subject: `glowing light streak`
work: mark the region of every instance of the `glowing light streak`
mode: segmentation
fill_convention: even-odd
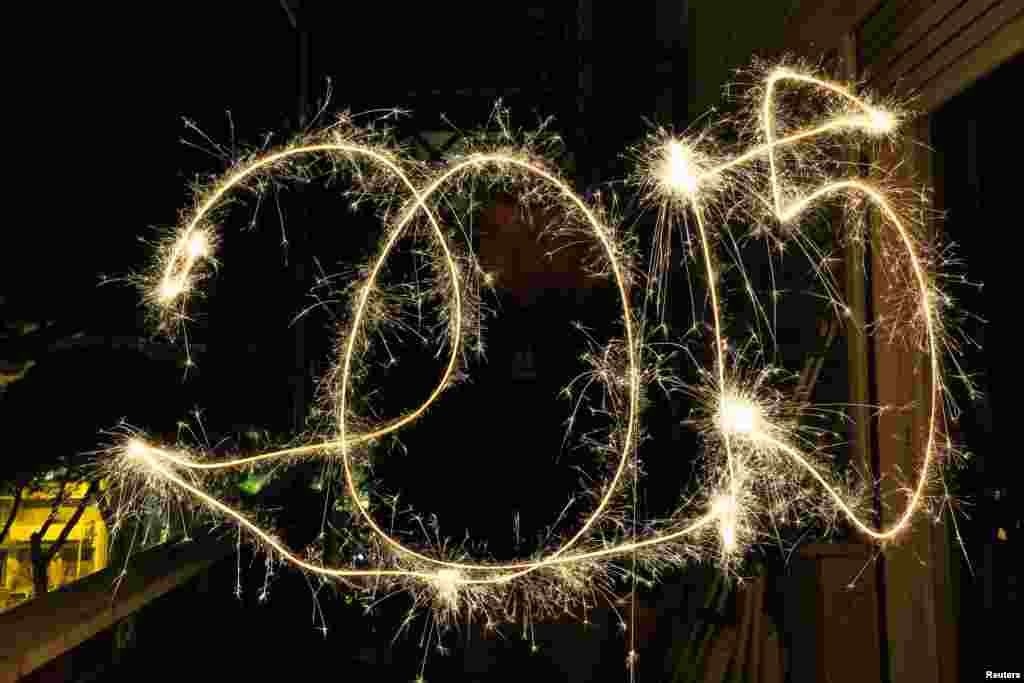
[[[827,183],[786,204],[776,151],[782,148],[851,129],[884,136],[896,129],[898,116],[869,104],[835,83],[783,68],[768,75],[759,119],[764,142],[732,158],[711,164],[685,141],[672,139],[654,153],[658,160],[651,170],[651,183],[660,194],[682,202],[694,216],[713,318],[714,370],[709,404],[714,410],[712,430],[724,449],[727,477],[709,499],[707,512],[695,520],[641,539],[571,552],[602,519],[620,486],[636,441],[641,383],[640,334],[631,305],[626,275],[614,234],[566,182],[526,155],[509,152],[472,153],[437,174],[419,190],[388,149],[344,140],[295,145],[257,157],[239,166],[214,186],[168,248],[161,275],[148,298],[158,307],[173,314],[185,307],[201,263],[212,263],[217,237],[207,218],[231,190],[299,155],[360,156],[392,173],[413,199],[398,222],[391,227],[356,296],[350,332],[341,354],[335,397],[336,438],[217,462],[198,461],[186,454],[132,439],[121,448],[125,468],[173,485],[210,509],[236,522],[292,565],[322,577],[413,577],[434,590],[443,608],[454,612],[470,587],[508,584],[540,569],[553,568],[571,590],[580,590],[581,578],[567,567],[626,555],[700,535],[710,527],[718,529],[718,544],[726,557],[737,555],[747,534],[748,466],[752,449],[784,455],[824,489],[836,507],[857,530],[877,541],[888,541],[909,526],[924,497],[928,476],[935,463],[941,388],[938,319],[928,273],[911,232],[880,188],[858,178]],[[431,197],[460,174],[481,172],[487,168],[524,173],[554,187],[561,201],[580,215],[604,253],[621,302],[626,358],[624,373],[628,392],[623,437],[617,448],[617,463],[595,506],[572,536],[544,555],[529,561],[500,563],[458,562],[431,556],[411,548],[378,524],[358,488],[353,471],[352,448],[395,432],[422,416],[452,381],[460,350],[454,342],[439,381],[422,404],[397,419],[360,433],[349,426],[348,410],[358,335],[372,314],[370,303],[381,270],[413,216],[422,211],[440,250],[450,286],[452,339],[462,339],[463,321],[460,265],[449,248],[447,238],[428,203]],[[927,441],[917,479],[902,514],[886,529],[874,529],[819,471],[812,458],[798,448],[755,395],[749,393],[729,363],[713,244],[705,219],[704,205],[729,173],[766,157],[774,218],[788,224],[818,202],[843,192],[866,196],[898,235],[914,278],[931,373],[930,404]],[[393,554],[395,568],[328,567],[299,557],[271,534],[182,475],[252,466],[286,458],[340,452],[348,492],[361,519]],[[789,81],[823,90],[851,104],[857,111],[836,116],[825,123],[776,137],[773,98],[778,82]]]
[[[738,514],[736,501],[733,495],[723,495],[716,499],[712,507],[719,521],[720,536],[723,549],[726,553],[734,552],[737,546],[737,534]]]
[[[630,389],[629,413],[623,454],[607,492],[594,511],[572,538],[551,555],[557,558],[585,535],[607,505],[624,471],[635,428],[639,385],[639,371],[624,276],[607,232],[590,209],[564,182],[542,168],[514,156],[501,154],[476,154],[454,166],[429,185],[421,195],[403,172],[387,155],[362,146],[340,144],[300,146],[266,156],[241,169],[222,183],[191,220],[168,262],[160,288],[179,287],[182,291],[196,260],[189,255],[179,271],[175,268],[182,253],[191,251],[179,245],[193,243],[196,226],[226,193],[257,171],[294,155],[331,151],[366,155],[397,175],[417,201],[391,232],[360,293],[352,325],[354,333],[350,335],[343,357],[337,413],[339,424],[339,438],[331,444],[340,446],[349,490],[363,518],[384,542],[403,553],[424,561],[451,568],[490,571],[510,567],[448,562],[424,555],[400,543],[379,526],[366,509],[365,501],[356,491],[348,450],[353,442],[378,438],[399,429],[422,415],[444,390],[454,370],[459,350],[453,346],[442,378],[423,404],[406,415],[369,435],[347,439],[346,401],[356,338],[367,309],[367,303],[377,277],[391,250],[417,209],[424,209],[446,258],[446,264],[453,281],[455,338],[459,338],[462,321],[457,266],[435,217],[424,204],[425,200],[449,179],[467,169],[476,170],[488,164],[516,166],[551,183],[573,203],[587,219],[595,235],[607,252],[623,305],[623,316],[629,361]],[[310,452],[302,447],[219,464],[219,468],[239,466],[283,455]],[[503,581],[524,575],[544,564],[530,564],[511,577],[501,577]],[[180,457],[160,455],[174,459],[180,466],[193,467],[192,463]],[[318,451],[327,447],[321,444],[310,449]]]

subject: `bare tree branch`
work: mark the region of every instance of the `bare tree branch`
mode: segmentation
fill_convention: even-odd
[[[90,483],[88,488],[72,516],[64,526],[60,534],[44,557],[47,565],[64,544],[84,513],[93,496],[98,489],[99,485],[99,480],[93,479]]]
[[[60,508],[63,507],[70,477],[70,469],[61,481],[60,488],[52,503],[50,513],[38,531],[41,537],[45,537],[48,530],[58,516]]]
[[[19,484],[15,486],[15,491],[12,508],[2,530],[0,530],[0,543],[3,543],[7,536],[19,511],[22,500],[23,492],[23,487]]]

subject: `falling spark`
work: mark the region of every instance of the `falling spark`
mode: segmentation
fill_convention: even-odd
[[[712,506],[713,511],[718,519],[722,547],[724,552],[731,553],[735,551],[737,546],[737,507],[735,499],[730,495],[722,495],[716,498]]]

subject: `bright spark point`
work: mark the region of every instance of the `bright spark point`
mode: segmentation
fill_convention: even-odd
[[[125,446],[125,452],[127,456],[134,458],[140,458],[146,455],[149,449],[143,442],[137,439],[130,439]]]
[[[680,142],[673,139],[667,146],[667,151],[662,172],[662,182],[673,192],[684,197],[691,197],[696,194],[699,182],[698,171],[694,164],[691,150]]]
[[[191,236],[188,243],[188,248],[189,256],[193,259],[197,259],[205,257],[209,254],[210,246],[207,235],[201,231],[196,231]]]
[[[180,282],[176,280],[167,280],[160,285],[159,292],[159,297],[162,302],[166,303],[173,300],[183,293],[184,289],[184,285]]]
[[[749,399],[726,394],[722,398],[721,405],[717,421],[719,427],[723,433],[731,435],[740,435],[750,437],[755,436],[760,429],[762,422],[760,409],[755,402]]]
[[[862,112],[842,119],[843,125],[862,130],[870,134],[882,136],[893,133],[899,127],[899,119],[897,115],[884,109],[868,108]]]
[[[868,130],[876,134],[887,134],[892,132],[896,129],[897,121],[895,116],[886,110],[874,109],[867,116],[867,126]]]
[[[457,608],[459,600],[460,586],[463,580],[462,574],[456,569],[450,569],[446,568],[438,571],[433,581],[433,583],[438,593],[439,599],[448,607],[452,609]]]

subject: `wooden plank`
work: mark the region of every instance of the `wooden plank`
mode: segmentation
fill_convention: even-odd
[[[818,563],[815,559],[803,556],[806,547],[799,550],[791,563],[784,579],[785,593],[785,616],[782,625],[785,629],[779,638],[797,644],[799,649],[790,660],[789,680],[798,681],[821,681],[820,672],[822,668],[820,648],[821,616],[819,612]]]
[[[819,594],[824,622],[820,652],[824,665],[824,677],[819,680],[831,683],[867,683],[881,680],[878,630],[877,591],[874,572],[870,571],[871,558],[849,557],[822,557],[817,560],[819,567]]]
[[[847,350],[850,424],[848,434],[850,442],[850,462],[856,467],[861,467],[860,474],[866,476],[871,460],[872,444],[870,400],[869,341],[866,332],[868,320],[868,295],[865,277],[865,261],[867,254],[862,240],[847,240],[843,248],[844,294],[847,316],[843,323]],[[848,81],[855,81],[858,70],[856,45],[853,34],[847,34],[840,42],[840,77]],[[856,165],[860,160],[861,150],[852,147],[847,154],[847,160]]]
[[[801,547],[793,563],[789,579],[796,588],[797,595],[790,599],[794,610],[789,634],[799,645],[799,654],[793,661],[792,680],[869,683],[881,681],[878,622],[878,594],[875,573],[870,569],[874,560],[872,547],[857,543],[814,543]]]
[[[878,64],[884,55],[907,28],[923,13],[935,4],[935,0],[900,0],[886,3],[882,8],[860,26],[857,37],[859,49],[859,65],[861,69]]]
[[[962,4],[965,0],[937,0],[925,11],[919,14],[908,26],[903,29],[898,37],[889,47],[878,54],[874,62],[879,76],[884,76],[891,72],[893,63],[906,53],[927,36],[929,32]],[[990,4],[992,0],[981,0]]]
[[[750,638],[750,645],[746,667],[748,680],[757,680],[764,667],[762,659],[764,650],[768,644],[768,616],[764,608],[767,580],[763,576],[758,578],[753,582],[756,589],[756,603],[753,614],[752,631]]]
[[[879,85],[882,90],[889,92],[898,81],[897,92],[913,93],[922,85],[953,63],[956,59],[978,45],[1024,10],[1015,0],[1010,0],[991,5],[983,14],[970,16],[957,12],[955,19],[951,18],[910,53],[914,59],[902,60]]]
[[[918,95],[913,104],[920,111],[931,112],[1001,64],[1024,52],[1024,10],[1018,9],[1017,14],[981,40],[975,40],[971,47],[961,50],[961,46],[950,46],[949,52],[956,55],[942,69],[935,72],[916,86],[914,93]],[[943,55],[944,60],[949,55]]]
[[[921,86],[919,95],[914,103],[918,111],[933,112],[950,99],[999,66],[1024,52],[1024,16],[1019,15],[990,36],[985,42],[962,56],[948,68]]]

